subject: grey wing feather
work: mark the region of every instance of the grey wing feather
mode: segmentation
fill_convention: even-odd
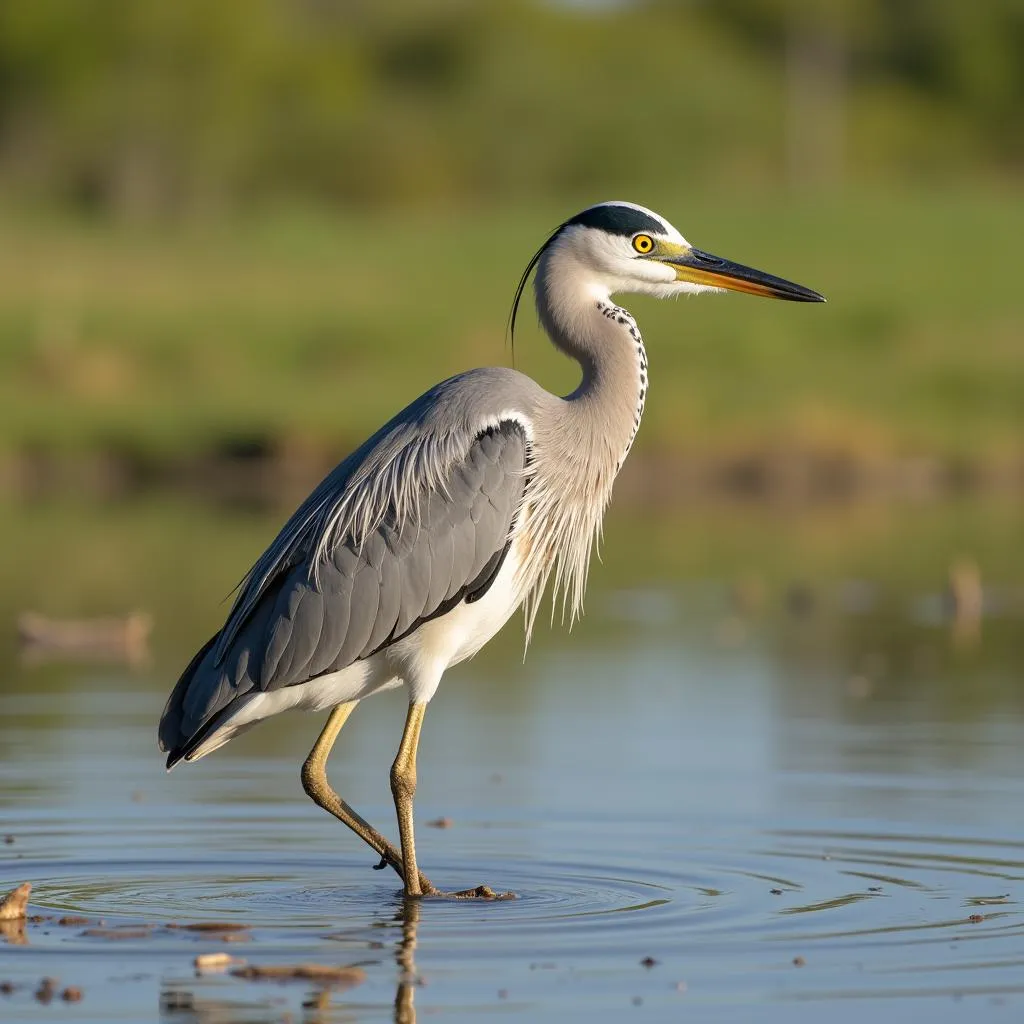
[[[528,445],[523,424],[511,418],[453,439],[431,435],[433,444],[449,444],[447,464],[424,470],[424,443],[417,444],[408,419],[389,426],[343,463],[309,497],[247,577],[224,628],[193,661],[169,699],[160,728],[161,749],[170,750],[169,764],[188,754],[248,694],[299,684],[324,673],[337,671],[405,636],[421,622],[443,613],[460,599],[475,599],[491,583],[504,556],[527,481]],[[386,499],[381,508],[372,508],[364,499],[375,490]],[[460,445],[463,451],[450,458],[450,448]]]

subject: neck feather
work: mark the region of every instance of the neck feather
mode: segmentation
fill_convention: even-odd
[[[542,258],[537,274],[537,307],[541,321],[555,346],[580,364],[583,379],[573,392],[551,407],[550,414],[534,424],[535,463],[545,469],[536,473],[525,503],[533,541],[523,572],[529,592],[525,601],[528,640],[541,595],[551,570],[555,576],[553,613],[559,603],[572,622],[581,611],[591,550],[600,535],[603,514],[611,496],[613,482],[637,434],[647,389],[647,358],[639,330],[630,314],[613,303],[606,289],[601,289],[558,261]]]
[[[537,309],[542,324],[556,347],[579,363],[583,375],[579,386],[565,399],[567,407],[561,411],[575,427],[582,449],[608,466],[613,475],[621,466],[635,438],[644,407],[648,384],[647,353],[637,324],[629,312],[612,301],[607,289],[581,278],[572,268],[554,260],[542,260],[537,277]]]

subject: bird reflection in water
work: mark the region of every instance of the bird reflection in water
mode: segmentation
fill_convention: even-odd
[[[416,1020],[416,1012],[414,1002],[415,990],[420,983],[415,967],[415,955],[422,904],[419,899],[404,899],[397,918],[401,926],[402,936],[396,947],[396,958],[398,969],[398,980],[394,1005],[394,1024],[413,1024]]]
[[[423,903],[417,899],[403,899],[388,927],[393,923],[400,927],[400,935],[394,949],[397,977],[393,1017],[395,1024],[414,1024],[417,1018],[415,1006],[415,990],[422,985],[414,962]],[[210,993],[178,985],[167,985],[161,992],[160,1002],[161,1018],[175,1024],[219,1024],[236,1019],[240,1004],[237,989],[231,989]],[[336,1024],[340,1021],[355,1020],[355,1016],[349,1016],[350,1009],[336,1000],[342,991],[337,984],[323,983],[316,986],[302,1002],[303,1024]]]

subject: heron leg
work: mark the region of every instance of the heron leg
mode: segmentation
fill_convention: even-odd
[[[413,818],[413,801],[417,784],[416,761],[419,738],[426,707],[426,703],[410,703],[402,738],[390,775],[390,782],[395,804],[400,834],[403,863],[409,867],[405,877],[405,894],[409,897],[440,894],[432,885],[423,885],[424,878],[419,874],[416,861]]]
[[[437,889],[418,871],[415,852],[413,805],[417,782],[416,761],[419,738],[426,707],[426,703],[410,703],[400,746],[391,770],[390,781],[398,819],[403,862],[410,867],[405,877],[405,896],[415,898],[422,896],[444,896],[454,899],[510,900],[516,898],[513,892],[497,893],[486,885],[455,892],[443,892]]]
[[[326,772],[326,761],[340,731],[358,702],[354,701],[341,704],[334,708],[302,768],[301,777],[304,790],[316,804],[343,822],[376,852],[384,863],[388,864],[396,871],[408,888],[402,856],[389,841],[348,805],[330,786]],[[429,880],[416,872],[420,891],[435,891]]]

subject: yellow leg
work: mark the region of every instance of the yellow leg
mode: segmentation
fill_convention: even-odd
[[[391,843],[342,800],[329,784],[326,772],[326,761],[340,731],[358,702],[343,703],[334,708],[303,766],[301,776],[304,789],[314,802],[344,823],[375,851],[385,863],[389,864],[403,880],[408,893],[409,881],[404,869],[402,856]],[[413,859],[412,865],[413,875],[419,892],[432,892],[436,891],[428,879],[418,873]]]
[[[408,868],[405,877],[405,896],[437,895],[438,891],[431,885],[422,885],[424,880],[418,871],[415,852],[413,816],[413,801],[416,789],[416,760],[419,738],[426,707],[426,703],[410,703],[401,743],[391,770],[390,781],[396,809],[400,834],[403,862]]]

